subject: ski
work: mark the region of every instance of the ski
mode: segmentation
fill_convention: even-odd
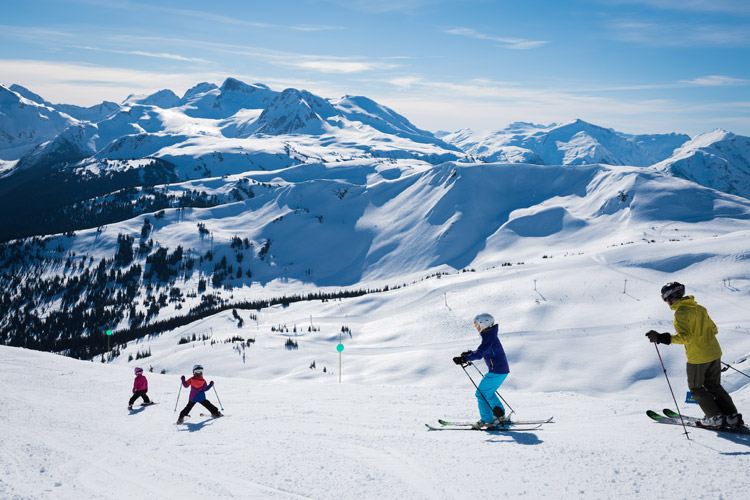
[[[153,402],[149,403],[145,403],[141,404],[137,407],[128,407],[127,410],[132,413],[139,411],[139,409],[145,407],[154,405],[159,403]]]
[[[216,416],[215,416],[211,414],[200,413],[199,416],[209,418],[221,418],[226,416],[228,416],[223,414]]]
[[[514,420],[497,424],[497,426],[502,427],[507,427],[521,425],[539,425],[548,423],[552,423],[554,416],[544,420],[532,420],[518,421]],[[475,422],[463,421],[451,421],[444,419],[438,419],[438,422],[443,426],[458,426],[462,427],[475,425]]]
[[[529,427],[505,427],[495,426],[483,427],[455,426],[435,426],[428,424],[424,424],[429,430],[440,431],[449,431],[453,430],[458,431],[465,431],[504,432],[520,432],[537,430],[543,426],[540,424]]]
[[[648,410],[646,413],[651,419],[659,423],[678,425],[684,425],[687,427],[696,428],[719,432],[725,432],[741,434],[750,434],[750,428],[746,425],[739,427],[726,427],[714,428],[701,426],[698,422],[702,419],[694,417],[690,417],[682,415],[680,419],[680,414],[670,410],[665,410],[666,416],[652,410]]]

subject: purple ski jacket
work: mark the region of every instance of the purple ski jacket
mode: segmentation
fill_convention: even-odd
[[[506,374],[510,372],[507,358],[502,345],[498,337],[498,325],[495,325],[481,332],[482,342],[478,348],[465,356],[466,360],[471,361],[477,360],[483,358],[490,372],[498,374]]]

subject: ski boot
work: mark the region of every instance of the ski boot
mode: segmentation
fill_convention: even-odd
[[[725,419],[724,415],[715,415],[717,416],[709,417],[707,416],[703,419],[698,422],[698,425],[705,428],[715,429],[719,429],[725,425]]]
[[[726,417],[726,425],[730,427],[740,428],[744,426],[744,422],[742,416],[742,414],[738,413],[734,413]]]

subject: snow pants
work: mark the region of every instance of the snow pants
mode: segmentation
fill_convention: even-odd
[[[508,374],[500,374],[489,372],[484,375],[475,394],[477,398],[481,420],[488,422],[494,422],[493,408],[498,406],[505,411],[505,409],[497,395],[496,392],[503,382],[507,378]]]
[[[707,363],[697,364],[687,363],[687,369],[688,387],[691,392],[693,397],[702,409],[706,416],[711,417],[722,414],[727,416],[738,412],[731,397],[721,385],[721,363],[719,359]]]
[[[147,391],[146,390],[142,390],[140,391],[136,391],[132,396],[129,401],[129,406],[132,406],[136,400],[140,397],[142,397],[145,404],[146,403],[150,403],[150,400],[147,395]]]
[[[215,415],[219,412],[218,408],[211,403],[207,400],[204,400],[199,403],[204,406],[208,410],[210,411],[211,415]],[[179,418],[181,419],[188,415],[196,403],[193,401],[189,401],[185,408],[180,412]]]

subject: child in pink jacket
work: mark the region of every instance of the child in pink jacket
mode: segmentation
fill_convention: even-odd
[[[143,374],[143,368],[137,367],[133,370],[136,376],[134,381],[133,394],[129,401],[128,410],[132,410],[134,402],[140,397],[142,397],[144,401],[143,405],[153,404],[147,396],[148,386],[147,378]]]

